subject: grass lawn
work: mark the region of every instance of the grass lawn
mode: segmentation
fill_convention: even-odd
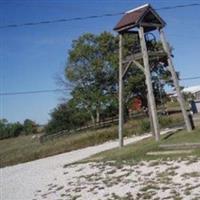
[[[53,140],[48,141],[44,143],[40,143],[38,139],[32,139],[32,136],[20,136],[15,138],[0,140],[0,167],[21,163],[45,157],[78,149],[97,144],[103,143],[105,141],[113,139],[117,137],[117,131],[116,127],[109,127],[111,128],[102,129],[94,131],[90,131],[78,134],[71,135],[67,135]]]
[[[40,143],[38,139],[33,139],[32,136],[20,136],[15,138],[0,140],[0,167],[3,167],[33,160],[70,151],[94,145],[103,143],[110,140],[116,139],[118,136],[117,130],[117,126],[113,125],[112,127],[96,130],[92,130],[76,134],[71,135],[67,135],[44,143]],[[147,132],[147,130],[145,130],[146,126],[141,126],[141,123],[145,123],[140,119],[129,120],[125,125],[125,131],[124,136],[130,136]],[[162,128],[166,126],[166,124],[171,125],[179,123],[182,121],[182,117],[179,115],[173,115],[170,119],[167,117],[162,119],[163,124]]]
[[[83,162],[92,161],[114,161],[121,162],[125,161],[136,162],[143,160],[170,159],[185,158],[188,156],[200,156],[200,148],[196,149],[195,149],[189,154],[185,155],[184,153],[180,153],[171,155],[147,155],[147,152],[155,152],[160,151],[158,152],[166,151],[158,146],[161,144],[170,144],[191,143],[200,143],[200,129],[196,129],[198,130],[193,131],[190,133],[184,130],[183,131],[179,131],[175,133],[169,137],[165,137],[169,135],[162,135],[161,137],[161,141],[157,143],[154,139],[155,138],[151,138],[145,139],[136,143],[132,144],[126,146],[121,149],[117,148],[103,152],[102,152],[91,157],[83,161]]]

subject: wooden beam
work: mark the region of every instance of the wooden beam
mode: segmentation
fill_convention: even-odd
[[[135,24],[131,24],[131,25],[123,27],[117,30],[116,30],[119,34],[123,34],[122,33],[131,29],[135,27],[136,25]]]
[[[134,60],[133,59],[133,63],[143,72],[144,72],[144,68],[138,61]]]
[[[126,74],[129,68],[132,63],[132,61],[130,61],[126,66],[124,70],[123,71],[122,77],[123,79]]]
[[[187,112],[185,108],[185,103],[182,95],[181,92],[178,79],[177,76],[172,60],[170,49],[165,37],[164,31],[161,28],[159,31],[161,41],[164,49],[167,54],[168,58],[168,64],[169,70],[171,73],[174,85],[176,90],[177,96],[182,112],[186,126],[188,132],[191,132],[192,130],[192,128],[188,117]]]
[[[120,148],[123,147],[123,130],[124,118],[123,114],[124,116],[123,108],[124,104],[123,106],[123,73],[122,56],[122,44],[123,40],[122,42],[123,37],[122,34],[119,34],[119,123],[118,132],[119,142],[119,146]]]
[[[128,34],[137,35],[138,37],[138,31],[131,30],[127,30],[122,33],[124,34]]]
[[[150,60],[154,60],[160,58],[158,57],[162,57],[167,56],[166,52],[162,51],[164,50],[161,50],[157,51],[148,51],[149,59]],[[135,60],[137,61],[143,59],[143,57],[142,53],[137,53],[130,56],[128,56],[123,60],[123,64],[125,64],[131,61]]]
[[[154,136],[154,139],[156,135],[154,125],[152,114],[152,111],[150,107],[151,107],[150,101],[149,98],[149,94],[147,94],[147,99],[148,107],[148,111],[150,122],[150,126],[153,138]]]
[[[161,24],[153,23],[149,23],[141,22],[140,25],[144,27],[151,27],[160,28],[164,26]]]
[[[156,141],[159,141],[160,139],[160,132],[159,127],[157,114],[155,100],[153,92],[153,89],[151,80],[150,67],[149,62],[149,58],[146,45],[144,34],[144,29],[143,27],[139,27],[139,34],[141,47],[142,51],[144,66],[145,67],[144,70],[145,70],[146,82],[148,92],[148,96],[151,112],[154,130],[155,132],[155,137]]]

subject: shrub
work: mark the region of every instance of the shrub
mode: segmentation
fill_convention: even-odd
[[[26,119],[24,122],[24,124],[22,124],[19,122],[14,123],[10,123],[5,119],[0,119],[0,139],[4,139],[14,137],[16,137],[20,135],[25,134],[25,135],[37,133],[37,129],[38,125],[34,122],[32,120]]]
[[[163,128],[168,126],[172,124],[173,123],[173,119],[171,117],[165,116],[161,116],[159,119],[160,126],[163,127]]]
[[[24,121],[23,130],[25,135],[33,134],[37,133],[37,131],[38,125],[33,121],[29,119],[27,119]]]
[[[85,109],[80,109],[69,103],[64,103],[59,105],[55,108],[51,114],[51,119],[48,123],[45,128],[46,135],[53,134],[57,133],[57,132],[65,130],[69,131],[80,127],[85,125],[88,122],[89,118],[88,114]]]
[[[149,132],[150,130],[150,123],[149,119],[144,119],[140,121],[139,124],[140,129],[140,133]]]
[[[12,137],[16,137],[20,135],[23,131],[23,125],[18,122],[16,123],[8,123],[7,120],[0,120],[0,139],[3,139]]]

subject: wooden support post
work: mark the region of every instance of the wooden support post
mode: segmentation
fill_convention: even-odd
[[[156,141],[159,141],[160,139],[160,133],[158,121],[156,107],[155,100],[153,92],[153,88],[152,86],[150,70],[149,59],[147,50],[146,43],[144,35],[144,30],[142,26],[140,26],[139,31],[140,42],[143,56],[143,60],[145,69],[146,82],[148,93],[148,100],[150,105],[151,113],[152,120],[154,129],[153,130],[155,133],[155,137]]]
[[[168,58],[168,66],[171,73],[174,85],[176,90],[177,96],[182,112],[186,126],[188,132],[191,132],[192,130],[192,128],[188,117],[187,112],[185,108],[185,103],[182,95],[181,92],[180,88],[179,83],[175,69],[172,61],[170,49],[165,37],[164,31],[161,28],[159,31],[161,41],[164,49],[167,54]]]
[[[123,128],[124,118],[124,114],[123,109],[124,111],[123,105],[124,107],[123,102],[123,73],[122,56],[122,34],[119,34],[119,123],[118,132],[119,142],[119,146],[120,148],[123,147]]]
[[[152,131],[152,136],[156,138],[155,135],[156,137],[154,125],[153,121],[151,107],[150,109],[151,105],[149,99],[149,94],[147,94],[147,99],[148,107],[148,111],[150,123],[151,133]]]

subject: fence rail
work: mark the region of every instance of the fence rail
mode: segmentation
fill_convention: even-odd
[[[76,133],[87,130],[97,129],[101,128],[108,127],[117,123],[118,121],[118,116],[116,117],[117,116],[109,118],[108,118],[105,120],[100,121],[99,123],[93,124],[88,124],[82,127],[77,128],[69,130],[63,130],[58,132],[54,134],[45,135],[45,134],[40,137],[40,142],[42,143],[48,140],[52,140],[52,139],[60,137],[66,135],[70,135],[74,133]]]
[[[40,137],[40,142],[43,143],[49,140],[53,140],[53,139],[61,137],[66,135],[70,135],[75,133],[79,133],[83,131],[90,130],[94,130],[111,126],[112,125],[114,125],[118,123],[118,116],[114,116],[116,117],[112,117],[101,120],[99,123],[93,124],[88,124],[84,126],[76,128],[69,130],[63,130],[58,132],[54,134],[48,134],[50,135],[45,134],[41,136]],[[127,118],[130,119],[135,119],[144,117],[147,115],[144,113],[134,113]],[[168,113],[169,115],[181,112],[180,110],[178,111],[179,110]]]

